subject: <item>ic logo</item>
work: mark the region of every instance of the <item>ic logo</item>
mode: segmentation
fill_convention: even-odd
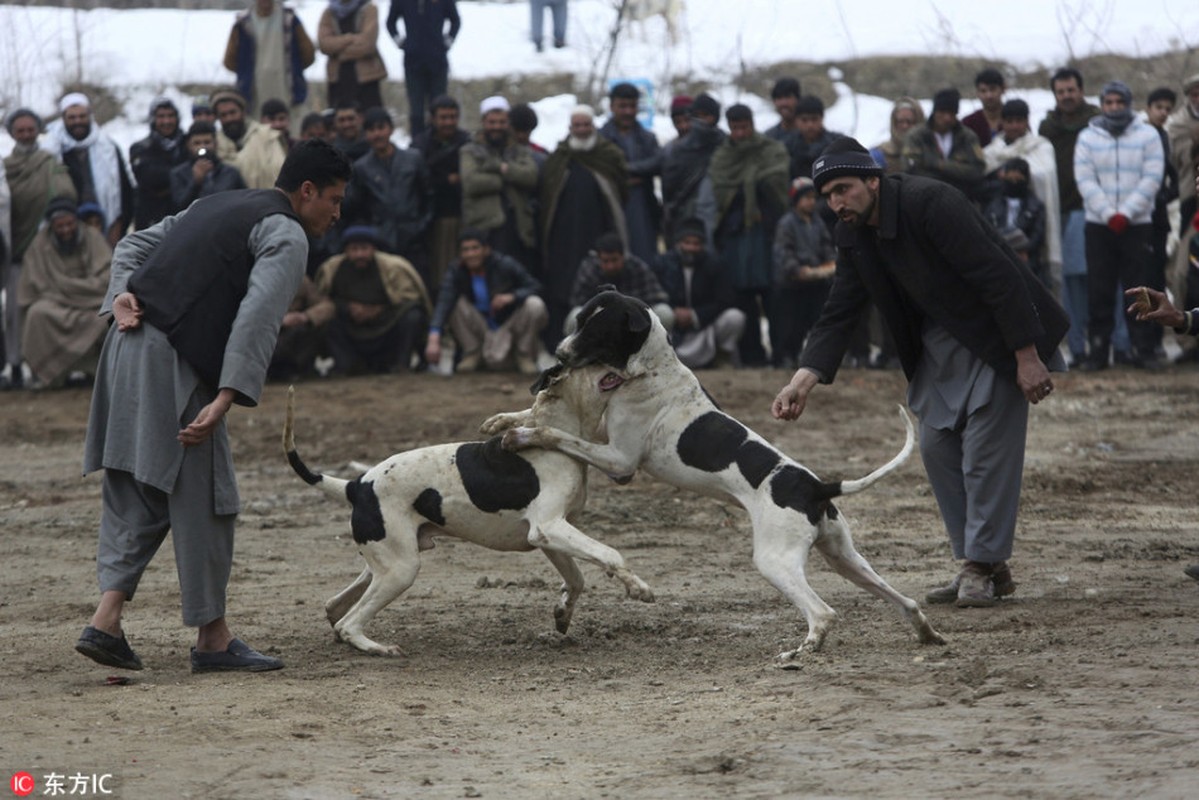
[[[26,772],[18,772],[13,774],[10,781],[10,787],[13,793],[20,797],[25,797],[31,794],[35,788],[35,781],[32,775]]]

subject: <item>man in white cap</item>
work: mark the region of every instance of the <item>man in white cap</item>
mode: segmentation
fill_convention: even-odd
[[[510,255],[527,268],[533,268],[532,259],[536,245],[533,199],[538,183],[538,167],[529,148],[518,143],[510,129],[508,100],[499,95],[485,98],[480,105],[482,128],[460,152],[460,171],[463,197],[462,206],[462,228],[475,228],[484,233],[489,247],[503,254]]]
[[[116,143],[99,129],[93,118],[89,99],[83,93],[69,93],[59,103],[61,117],[49,126],[44,147],[58,158],[67,168],[81,203],[90,202],[98,204],[109,224],[105,232],[110,245],[114,246],[124,233],[131,219],[134,203],[133,185],[125,162]]]

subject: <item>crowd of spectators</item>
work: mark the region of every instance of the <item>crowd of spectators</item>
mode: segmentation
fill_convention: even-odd
[[[710,94],[673,97],[669,112],[678,137],[664,145],[637,120],[642,92],[629,82],[610,88],[605,115],[579,104],[555,149],[548,152],[528,140],[538,121],[534,109],[496,94],[481,101],[478,131],[463,130],[461,103],[447,93],[447,55],[462,24],[455,2],[392,2],[383,27],[403,52],[411,147],[397,145],[397,121],[383,105],[381,87],[389,77],[379,52],[380,12],[370,0],[333,0],[312,38],[294,12],[274,0],[253,0],[231,27],[224,60],[236,84],[193,101],[187,128],[175,102],[157,97],[148,108],[149,133],[124,153],[98,126],[85,93],[64,95],[52,123],[25,107],[9,111],[4,121],[16,144],[0,177],[0,259],[5,263],[2,379],[6,388],[87,382],[102,329],[96,319],[111,248],[127,231],[143,229],[218,191],[271,187],[289,150],[301,139],[325,138],[354,161],[340,226],[310,246],[309,277],[286,319],[271,376],[292,379],[326,372],[505,369],[533,372],[574,324],[572,311],[602,284],[612,284],[652,306],[688,366],[792,367],[834,281],[833,217],[811,180],[812,165],[841,134],[824,128],[824,103],[789,76],[777,79],[770,96],[780,121],[761,132],[748,105],[724,107]],[[1145,97],[1142,117],[1126,84],[1110,80],[1090,104],[1080,72],[1064,67],[1051,76],[1055,105],[1034,133],[1027,102],[1009,97],[1003,73],[987,68],[975,77],[978,110],[959,118],[962,97],[953,87],[933,91],[930,115],[912,96],[895,99],[889,137],[869,150],[885,172],[935,177],[976,205],[1070,313],[1069,358],[1079,368],[1102,371],[1114,363],[1154,369],[1165,364],[1161,327],[1125,313],[1122,288],[1139,285],[1170,291],[1186,308],[1199,304],[1199,279],[1185,258],[1197,208],[1193,177],[1199,144],[1199,74],[1183,82],[1181,99],[1166,86]],[[862,326],[847,357],[850,366],[896,367],[893,345],[877,324]],[[318,50],[327,56],[327,113],[292,119],[309,92],[302,74]],[[533,42],[541,50],[543,10],[554,11],[552,44],[565,46],[566,3],[532,2]],[[1184,241],[1174,252],[1168,246],[1173,227]]]

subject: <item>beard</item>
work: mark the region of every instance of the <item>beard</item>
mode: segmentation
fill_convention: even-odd
[[[878,193],[875,191],[870,191],[870,202],[864,210],[860,213],[849,210],[844,210],[838,215],[840,219],[856,228],[864,227],[873,216],[878,202]]]
[[[246,121],[244,119],[226,124],[222,124],[221,128],[228,137],[235,142],[239,141],[246,133]]]
[[[67,126],[67,132],[77,141],[82,141],[87,138],[90,132],[91,126],[90,122]]]
[[[54,246],[61,255],[69,255],[73,253],[78,249],[82,236],[82,232],[77,229],[74,235],[65,239],[61,238],[56,233],[52,237]]]
[[[596,145],[598,141],[598,133],[594,133],[586,138],[580,138],[572,135],[567,138],[568,146],[571,150],[580,151],[588,151],[593,149]]]

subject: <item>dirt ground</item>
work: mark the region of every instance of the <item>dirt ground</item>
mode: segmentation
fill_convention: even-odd
[[[686,494],[641,475],[624,488],[591,471],[591,500],[579,527],[619,549],[658,595],[655,605],[628,601],[617,582],[584,565],[588,584],[567,637],[553,631],[557,574],[540,554],[501,554],[445,539],[428,554],[415,586],[374,621],[373,637],[405,648],[404,658],[369,657],[334,641],[322,604],[360,571],[346,508],[300,482],[283,460],[279,441],[286,387],[269,386],[258,409],[233,411],[230,423],[244,504],[230,594],[230,622],[245,640],[286,660],[284,671],[250,676],[190,676],[187,659],[193,633],[182,627],[169,542],[151,567],[124,623],[147,668],[124,686],[105,684],[112,671],[85,660],[71,649],[97,598],[94,557],[100,481],[77,475],[89,395],[85,390],[0,396],[0,623],[1,770],[33,774],[41,797],[47,775],[107,775],[113,798],[362,798],[1193,797],[1199,776],[1199,587],[1181,569],[1199,558],[1199,372],[1180,369],[1160,374],[1114,370],[1100,376],[1064,375],[1052,400],[1033,410],[1014,573],[1020,587],[1014,599],[993,610],[927,609],[949,645],[921,646],[894,610],[815,563],[812,584],[841,615],[822,652],[804,656],[796,671],[777,670],[771,658],[803,639],[803,619],[752,568],[747,516],[739,508]],[[490,374],[447,379],[429,375],[303,383],[298,388],[298,446],[309,465],[344,474],[350,460],[376,461],[400,449],[470,438],[486,415],[528,405],[525,379]],[[786,377],[777,371],[705,373],[705,385],[726,409],[824,477],[858,477],[889,458],[903,443],[894,405],[904,397],[900,375],[849,370],[816,394],[799,423],[773,422],[767,404]],[[840,501],[861,551],[900,591],[917,598],[955,571],[923,470],[916,458],[867,492]]]

